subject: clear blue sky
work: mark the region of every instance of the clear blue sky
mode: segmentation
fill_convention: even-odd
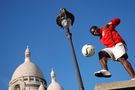
[[[50,83],[50,76],[51,68],[54,68],[57,76],[57,81],[63,86],[65,90],[79,90],[75,70],[71,53],[71,49],[67,38],[64,30],[57,26],[56,21],[56,17],[58,16],[59,10],[62,6],[68,10],[73,13],[75,17],[75,21],[73,26],[71,30],[73,37],[73,42],[78,62],[83,82],[85,90],[93,90],[95,85],[101,83],[117,81],[126,80],[130,80],[130,78],[125,70],[121,64],[113,61],[108,62],[110,70],[112,73],[112,77],[107,79],[102,78],[98,78],[93,75],[94,72],[100,69],[100,66],[98,62],[98,53],[100,49],[105,47],[99,42],[99,38],[92,36],[89,32],[90,26],[95,25],[102,26],[107,23],[111,19],[117,17],[121,18],[121,24],[117,28],[117,30],[125,40],[127,42],[128,48],[129,60],[132,64],[135,69],[135,39],[134,41],[135,35],[135,0],[0,0],[0,60],[0,90],[8,90],[8,83],[11,78],[13,73],[18,66],[24,62],[24,52],[28,44],[32,53],[31,61],[39,66],[43,73],[48,84]],[[89,58],[84,57],[81,52],[82,46],[88,43],[94,45],[96,52],[94,56]]]

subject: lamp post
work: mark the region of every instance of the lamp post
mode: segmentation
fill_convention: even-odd
[[[73,14],[72,14],[65,9],[66,8],[61,8],[60,11],[60,13],[56,20],[57,24],[61,27],[66,31],[66,34],[70,44],[72,52],[73,60],[75,66],[75,70],[77,75],[79,87],[80,90],[84,90],[84,88],[81,76],[78,64],[75,52],[72,40],[72,33],[70,31],[70,26],[73,25],[74,21],[74,17]]]

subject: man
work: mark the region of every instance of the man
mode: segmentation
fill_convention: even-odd
[[[134,79],[135,81],[135,73],[130,63],[127,59],[128,59],[127,50],[126,44],[122,37],[119,34],[115,29],[115,28],[118,24],[119,26],[120,20],[119,18],[115,18],[111,20],[109,20],[111,21],[104,26],[105,27],[99,28],[96,26],[92,26],[90,29],[91,34],[95,36],[99,36],[100,38],[101,43],[107,47],[103,49],[98,53],[99,57],[99,61],[101,65],[102,69],[102,70],[95,72],[95,76],[100,77],[111,77],[111,74],[108,68],[107,63],[108,60],[111,59],[115,60],[121,63],[130,76],[132,80]]]

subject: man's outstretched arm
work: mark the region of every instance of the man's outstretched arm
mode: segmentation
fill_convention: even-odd
[[[106,24],[103,28],[106,30],[108,29],[111,30],[115,28],[116,26],[120,24],[120,19],[119,18],[115,18],[111,20],[110,21],[110,22]]]

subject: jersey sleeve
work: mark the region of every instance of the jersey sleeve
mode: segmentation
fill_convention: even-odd
[[[116,26],[120,24],[120,19],[119,18],[115,18],[109,21],[113,24],[112,25],[116,27]]]
[[[120,24],[120,19],[119,18],[115,18],[109,21],[113,24],[109,26],[108,30],[114,30],[115,27]]]

